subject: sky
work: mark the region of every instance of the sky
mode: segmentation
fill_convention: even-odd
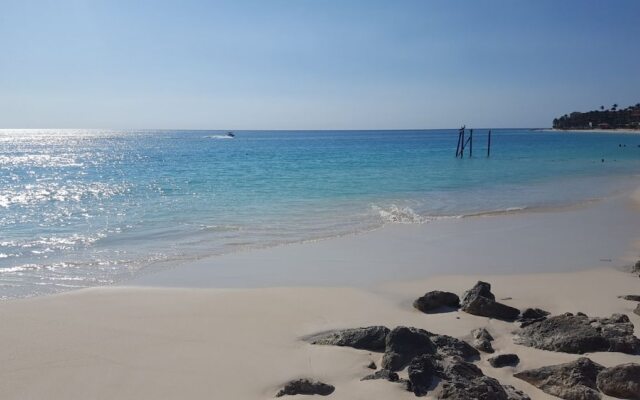
[[[563,0],[438,0],[275,0],[195,1],[56,0],[52,1],[0,0],[0,128],[259,129],[416,129],[470,127],[548,127],[556,116],[579,110],[589,110],[616,103],[622,106],[640,103],[640,0]]]

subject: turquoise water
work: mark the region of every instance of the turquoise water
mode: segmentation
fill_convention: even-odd
[[[486,130],[474,131],[474,158],[455,159],[457,130],[400,131],[323,131],[319,132],[239,131],[232,140],[215,131],[0,130],[0,298],[57,292],[65,289],[115,283],[143,271],[177,265],[190,260],[244,249],[340,235],[376,228],[386,223],[426,223],[435,218],[454,218],[475,213],[563,205],[604,196],[626,187],[640,169],[640,135],[547,132],[524,130],[493,130],[491,158],[486,158]]]

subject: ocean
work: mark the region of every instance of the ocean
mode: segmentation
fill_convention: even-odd
[[[25,297],[126,281],[133,276],[211,256],[253,248],[339,236],[375,229],[389,223],[428,223],[434,219],[455,218],[477,214],[563,206],[600,198],[628,189],[640,170],[640,135],[626,134],[569,133],[507,129],[493,130],[491,156],[486,156],[487,130],[474,130],[473,157],[456,158],[457,130],[350,131],[236,131],[233,139],[221,131],[7,130],[0,130],[0,298]]]

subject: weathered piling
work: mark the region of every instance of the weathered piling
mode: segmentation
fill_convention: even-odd
[[[457,144],[456,149],[456,157],[464,158],[464,152],[467,147],[469,148],[469,158],[473,157],[473,129],[470,129],[468,137],[466,137],[466,128],[463,126],[459,131]],[[490,157],[491,145],[491,137],[492,131],[488,129],[487,142],[487,157]]]

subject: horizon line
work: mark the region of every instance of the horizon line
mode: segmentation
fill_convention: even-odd
[[[276,131],[285,132],[309,132],[332,131],[343,131],[347,132],[351,131],[355,132],[362,131],[420,131],[443,130],[458,130],[463,127],[435,128],[375,128],[371,129],[363,128],[350,128],[344,129],[340,128],[318,129],[311,129],[307,128],[301,129],[292,128],[286,129],[227,129],[189,128],[61,128],[57,127],[53,128],[48,128],[40,127],[38,128],[0,128],[0,131],[9,130],[94,130],[117,131],[202,131],[206,132],[211,131],[238,132],[272,132]],[[492,129],[501,130],[509,129],[520,130],[530,130],[553,129],[552,127],[466,127],[467,130],[471,129],[478,130],[488,130]]]

